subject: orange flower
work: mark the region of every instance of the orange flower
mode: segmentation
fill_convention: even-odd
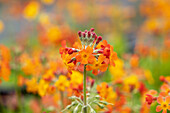
[[[109,61],[110,59],[110,65],[115,66],[115,62],[114,61],[118,59],[117,54],[117,53],[113,51],[113,46],[110,46],[110,50],[111,50]]]
[[[167,113],[167,110],[170,110],[170,96],[165,97],[165,101],[162,96],[160,96],[157,98],[157,102],[161,105],[159,105],[156,107],[156,111],[159,112],[162,110],[164,111],[161,113]]]
[[[93,48],[89,46],[88,47],[84,49],[79,52],[79,55],[76,56],[77,61],[83,63],[81,64],[85,64],[92,63],[93,62],[95,58],[92,54],[93,52]]]
[[[60,75],[58,80],[56,81],[55,86],[56,86],[58,90],[63,91],[67,90],[65,89],[68,88],[70,84],[69,81],[68,81],[66,76],[62,75]]]
[[[29,2],[27,6],[25,8],[23,12],[24,17],[29,20],[35,19],[39,12],[40,6],[40,4],[39,3],[35,1],[30,1],[32,2]]]
[[[100,55],[98,58],[98,60],[95,59],[93,63],[91,64],[93,65],[87,65],[87,71],[93,70],[92,74],[93,73],[95,75],[99,74],[98,73],[98,68],[101,72],[105,72],[107,70],[108,64],[104,63],[104,60],[107,58],[103,55]]]
[[[167,84],[163,84],[161,87],[161,91],[163,91],[159,94],[163,96],[168,96],[168,95],[170,92],[170,86]]]
[[[27,80],[26,83],[28,93],[29,92],[36,93],[38,88],[37,79],[38,78],[32,78],[31,80]]]
[[[75,60],[72,61],[72,58],[77,54],[75,53],[70,55],[68,54],[63,53],[62,56],[63,61],[67,68],[70,73],[72,69],[73,71],[75,64],[74,65],[75,61],[74,63]]]
[[[139,61],[139,57],[135,54],[133,55],[132,56],[130,60],[131,67],[135,68],[138,67]]]
[[[114,103],[117,97],[117,94],[114,92],[112,87],[110,86],[105,82],[101,83],[101,85],[97,85],[97,89],[96,87],[98,93],[100,93],[98,94],[108,102],[113,103]]]

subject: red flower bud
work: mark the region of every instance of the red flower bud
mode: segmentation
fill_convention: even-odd
[[[94,33],[92,33],[92,38],[95,38],[96,36],[96,34]]]
[[[85,37],[86,35],[84,31],[82,34],[85,39]]]
[[[149,94],[146,94],[147,97],[145,98],[147,103],[150,105],[151,105],[154,100],[153,101],[153,96]]]
[[[159,77],[160,81],[164,82],[165,81],[165,77],[164,76],[160,76],[160,79]]]
[[[85,30],[85,33],[87,33],[87,30]]]
[[[93,79],[91,83],[91,89],[93,86],[95,81]]]
[[[79,37],[83,36],[82,35],[82,32],[80,30],[78,33]]]
[[[72,48],[71,50],[70,48],[68,51],[68,54],[72,54],[73,52]]]
[[[88,38],[90,38],[91,34],[90,30],[89,32],[88,30]]]
[[[94,30],[94,28],[91,28],[90,31],[93,32]]]
[[[101,38],[103,37],[99,36],[96,43],[97,44],[103,39]]]

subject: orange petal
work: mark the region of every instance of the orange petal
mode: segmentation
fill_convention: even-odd
[[[157,102],[160,104],[164,101],[162,96],[160,96],[157,98]]]
[[[100,62],[103,62],[104,61],[106,57],[104,55],[100,55],[98,58],[99,63]]]
[[[163,84],[165,85],[162,85],[161,90],[165,90],[164,91],[170,88],[169,87],[167,84]]]
[[[88,62],[91,64],[95,62],[96,60],[94,56],[92,55],[90,55],[88,59]]]
[[[99,74],[98,73],[98,70],[96,68],[95,71],[94,69],[92,73],[95,75]]]
[[[93,50],[89,45],[86,49],[87,54],[88,53],[92,53],[93,51]]]
[[[100,68],[99,68],[101,72],[105,72],[107,69],[108,65],[106,64],[102,64],[104,65],[100,66]]]
[[[167,113],[167,109],[163,109],[163,112],[161,113]]]
[[[86,69],[87,71],[91,71],[92,70],[92,66],[88,65],[87,64]]]
[[[170,96],[168,96],[165,98],[165,102],[169,104],[170,104]]]
[[[158,105],[156,108],[156,112],[160,112],[162,109],[161,105]]]

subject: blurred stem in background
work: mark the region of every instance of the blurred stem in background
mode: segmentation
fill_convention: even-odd
[[[64,109],[64,95],[63,91],[60,91],[61,101],[61,108]]]

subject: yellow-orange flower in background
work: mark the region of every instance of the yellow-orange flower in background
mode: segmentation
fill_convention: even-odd
[[[48,30],[47,28],[47,36],[49,39],[49,41],[55,44],[59,41],[61,41],[62,40],[61,33],[60,29],[56,26],[50,26]]]
[[[30,1],[26,6],[23,12],[24,17],[29,20],[31,20],[35,19],[39,12],[40,6],[40,4],[36,1]]]
[[[153,84],[154,82],[154,80],[152,74],[150,70],[144,70],[144,74],[149,84]]]
[[[82,90],[83,86],[82,88],[83,84],[83,74],[77,71],[72,71],[71,75],[70,73],[69,75],[70,81],[69,79],[70,85],[70,87],[69,85],[67,92],[68,90],[68,94],[69,96],[73,95],[80,96],[81,92],[82,94]]]
[[[101,99],[104,99],[108,102],[110,103],[114,103],[117,97],[117,94],[114,92],[112,87],[110,86],[105,82],[104,82],[99,85],[97,85],[97,90],[98,94],[103,98]]]
[[[43,13],[41,15],[40,13],[39,20],[40,24],[44,26],[49,25],[50,25],[50,17],[47,15],[49,14]]]
[[[132,74],[132,75],[129,76],[125,78],[123,82],[124,86],[123,87],[124,91],[130,92],[134,90],[139,88],[139,82],[137,76]]]
[[[69,82],[67,79],[67,77],[63,75],[60,75],[58,80],[56,81],[55,86],[56,86],[58,90],[63,91],[67,90],[65,89],[68,88],[70,83]]]
[[[83,83],[83,74],[77,71],[72,71],[72,74],[70,74],[70,83],[71,87],[76,88],[81,84]]]
[[[0,44],[0,57],[2,61],[3,59],[3,62],[9,63],[9,62],[11,58],[10,54],[10,50],[5,46]]]
[[[131,58],[130,61],[131,67],[136,68],[134,67],[138,67],[139,63],[139,57],[138,56],[134,54]]]
[[[20,57],[20,61],[22,69],[23,70],[25,74],[30,75],[32,75],[39,76],[43,70],[43,68],[40,58],[40,53],[32,54],[34,55],[30,56],[26,53],[23,53]]]
[[[37,78],[33,77],[32,79],[26,81],[27,91],[29,92],[36,93],[38,88]]]
[[[49,5],[55,2],[53,1],[55,0],[41,0],[42,2],[43,3]]]
[[[45,96],[48,88],[49,87],[49,83],[48,83],[44,80],[42,78],[39,82],[38,87],[37,91],[38,89],[38,94],[41,96]]]
[[[116,60],[115,61],[115,67],[113,66],[109,66],[109,70],[112,75],[112,79],[116,81],[119,80],[121,80],[125,75],[124,64],[123,60],[119,59],[118,59]]]
[[[10,68],[10,60],[11,58],[9,49],[5,46],[4,45],[0,45],[0,83],[2,78],[6,81],[9,80],[9,77],[11,73]]]
[[[26,81],[26,79],[21,75],[19,75],[18,78],[18,82],[17,83],[19,87],[20,85],[20,87],[24,85]]]
[[[4,28],[4,25],[2,21],[0,19],[0,33],[3,32]]]

